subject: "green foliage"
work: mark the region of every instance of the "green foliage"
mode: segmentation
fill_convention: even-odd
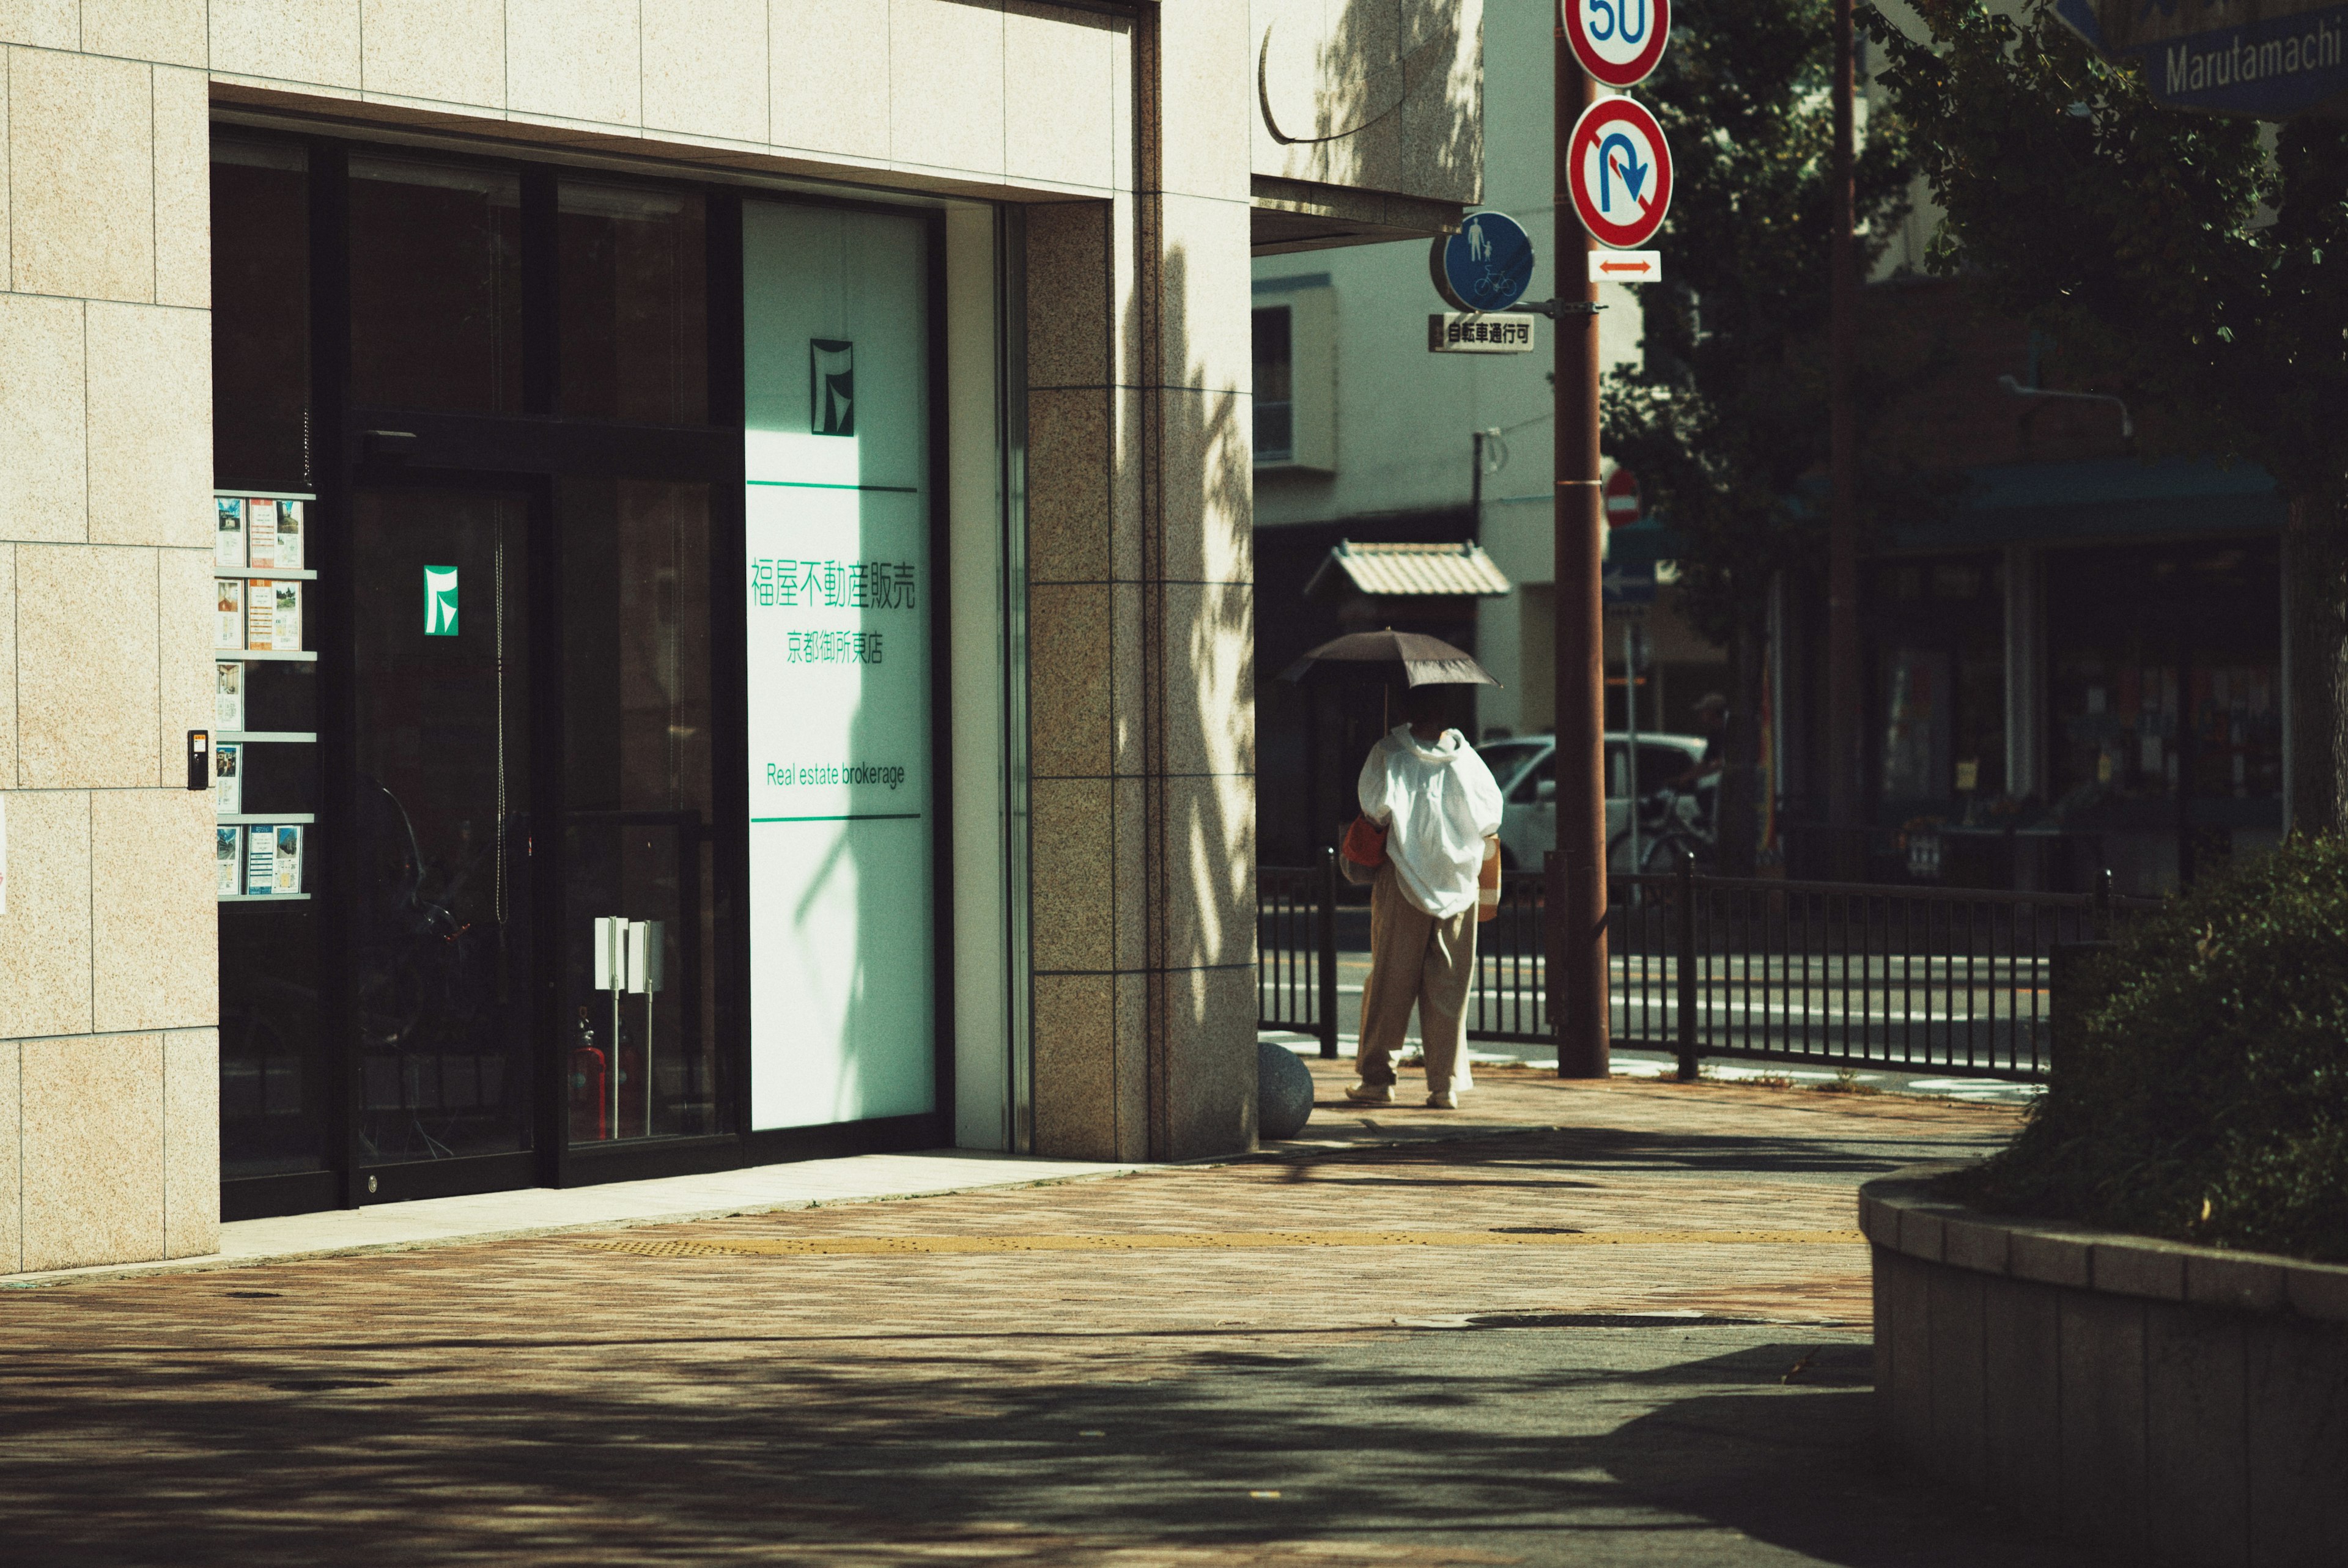
[[[1946,214],[1931,258],[1935,270],[1972,275],[1995,306],[2051,335],[2096,371],[2095,387],[2129,399],[2154,448],[2248,458],[2268,468],[2289,497],[2339,496],[2348,456],[2348,122],[2304,118],[2277,127],[2178,110],[2156,102],[2135,68],[2104,62],[2046,8],[1999,16],[1974,0],[1915,0],[1932,37],[1928,47],[1875,23],[1890,63],[1879,73]]]
[[[2172,1239],[2348,1261],[2348,840],[2294,836],[2274,854],[2198,886],[2131,927],[2085,974],[2082,1005],[2067,1015],[2048,1090],[2009,1149],[1954,1184],[1966,1200],[1994,1210],[2062,1218]]]
[[[1666,282],[1642,288],[1643,366],[1609,376],[1603,401],[1606,450],[1639,475],[1643,493],[1687,542],[1679,562],[1685,601],[1699,629],[1719,642],[1732,642],[1740,619],[1759,616],[1770,575],[1823,549],[1823,519],[1797,501],[1799,484],[1828,456],[1824,347],[1829,310],[1830,166],[1833,142],[1831,6],[1824,0],[1702,0],[1686,7],[1660,69],[1639,90],[1662,121],[1675,158],[1675,189],[1663,238]],[[1863,270],[1901,219],[1914,165],[1898,122],[1879,114],[1869,126],[1856,169]]]

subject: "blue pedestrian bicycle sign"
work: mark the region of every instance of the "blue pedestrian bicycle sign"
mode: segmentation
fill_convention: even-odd
[[[1516,304],[1529,287],[1534,261],[1533,246],[1525,230],[1513,220],[1498,212],[1480,212],[1468,218],[1458,233],[1435,239],[1430,254],[1431,272],[1437,292],[1457,309],[1468,312],[1502,312]]]

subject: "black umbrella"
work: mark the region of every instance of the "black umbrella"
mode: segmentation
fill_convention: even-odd
[[[1310,651],[1281,674],[1282,680],[1296,683],[1319,668],[1338,664],[1399,665],[1408,687],[1434,684],[1500,684],[1470,655],[1431,635],[1384,630],[1346,634]]]

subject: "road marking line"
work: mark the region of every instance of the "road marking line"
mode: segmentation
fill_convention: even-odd
[[[1854,1230],[1684,1230],[1550,1234],[1502,1231],[1287,1231],[1215,1233],[1136,1233],[1113,1235],[850,1236],[588,1242],[574,1244],[593,1250],[652,1256],[757,1256],[1014,1253],[1019,1252],[1221,1251],[1303,1247],[1395,1247],[1701,1245],[1841,1245],[1864,1244],[1864,1234]]]

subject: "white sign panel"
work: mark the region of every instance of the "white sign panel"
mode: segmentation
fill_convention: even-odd
[[[758,1129],[829,1124],[935,1110],[933,874],[928,409],[922,232],[914,220],[746,203],[746,559],[751,973],[751,1126]]]
[[[1519,313],[1437,313],[1428,316],[1428,348],[1431,353],[1512,354],[1531,352],[1535,345],[1534,315]]]
[[[1662,251],[1653,250],[1622,251],[1596,250],[1588,252],[1590,282],[1596,282],[1645,283],[1662,282]]]

